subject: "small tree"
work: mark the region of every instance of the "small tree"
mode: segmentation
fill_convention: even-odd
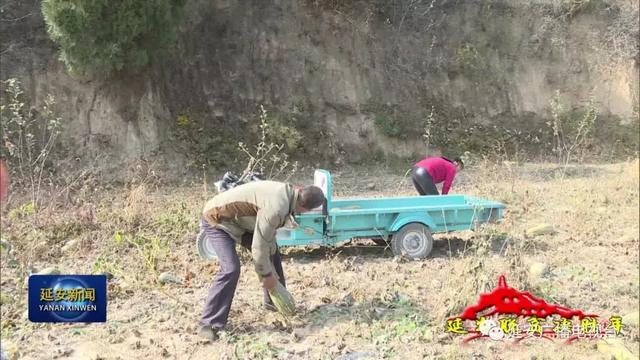
[[[557,90],[555,95],[550,101],[550,107],[552,118],[547,124],[551,129],[553,133],[553,150],[560,163],[566,165],[573,160],[577,152],[582,151],[591,139],[592,135],[599,112],[593,97],[591,97],[585,107],[578,112],[566,110],[565,106],[562,104],[559,91]]]
[[[285,145],[273,139],[283,137],[282,130],[285,129],[284,134],[296,133],[298,137],[300,135],[292,129],[285,127],[274,128],[271,123],[267,112],[264,106],[260,105],[260,126],[260,138],[258,143],[252,148],[241,142],[238,145],[240,151],[246,156],[247,162],[245,173],[256,171],[263,173],[268,179],[281,180],[286,181],[298,170],[298,161],[291,162],[289,156],[286,152]]]
[[[14,79],[4,81],[7,103],[0,105],[0,114],[2,119],[0,128],[3,142],[1,148],[3,155],[8,158],[20,181],[26,182],[26,187],[30,190],[31,206],[35,210],[39,209],[41,187],[48,158],[54,146],[60,131],[61,119],[53,111],[54,99],[51,95],[47,96],[41,109],[31,109],[29,104],[25,98],[18,80]]]
[[[427,149],[428,150],[432,144],[431,141],[433,137],[432,130],[434,126],[436,121],[435,116],[435,109],[432,105],[430,113],[427,116],[425,120],[425,124],[422,137]]]
[[[50,37],[61,47],[61,60],[66,64],[70,71],[95,73],[101,75],[106,75],[123,70],[134,72],[142,69],[174,42],[182,8],[186,0],[156,0],[134,1],[112,0],[42,0],[42,10]]]

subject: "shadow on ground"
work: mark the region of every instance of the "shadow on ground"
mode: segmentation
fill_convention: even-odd
[[[528,253],[534,246],[537,251],[547,250],[546,243],[530,240],[525,243],[524,239],[515,238],[505,233],[489,235],[475,235],[468,239],[452,236],[434,238],[433,250],[425,260],[440,258],[456,258],[477,255],[479,247],[486,247],[489,254],[504,254],[507,248],[511,246],[520,246],[522,251]],[[368,239],[360,239],[336,247],[297,247],[281,248],[284,259],[293,259],[300,263],[309,263],[322,259],[356,257],[362,257],[372,259],[385,259],[390,260],[395,257],[389,245],[379,245]],[[529,244],[523,247],[522,243]]]
[[[394,256],[389,246],[380,246],[375,244],[371,241],[365,240],[358,240],[358,241],[334,247],[302,247],[280,248],[284,258],[291,258],[301,263],[316,261],[320,259],[339,257],[347,257],[360,256],[370,258],[386,258],[391,260]]]

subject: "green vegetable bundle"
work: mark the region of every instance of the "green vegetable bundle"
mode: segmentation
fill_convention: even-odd
[[[296,307],[294,298],[280,282],[277,282],[276,286],[269,290],[270,296],[275,306],[280,313],[286,316],[293,316],[296,311]]]

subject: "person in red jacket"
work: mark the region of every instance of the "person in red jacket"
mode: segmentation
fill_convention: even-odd
[[[438,189],[436,188],[436,184],[443,182],[442,191],[442,195],[448,194],[454,179],[457,173],[465,167],[462,160],[458,157],[453,160],[448,159],[444,157],[430,157],[422,160],[415,164],[412,170],[411,176],[414,186],[420,195],[439,195]]]

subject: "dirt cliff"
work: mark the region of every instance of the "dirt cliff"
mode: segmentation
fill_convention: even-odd
[[[599,144],[629,142],[632,149],[637,149],[637,137],[628,130],[637,130],[639,80],[637,2],[631,1],[596,0],[588,1],[469,1],[447,0],[348,1],[330,0],[190,1],[177,43],[169,58],[158,62],[143,74],[100,80],[69,75],[57,58],[57,47],[48,39],[38,0],[2,4],[2,79],[18,77],[37,106],[48,92],[53,94],[65,119],[64,145],[78,156],[109,154],[120,160],[162,156],[169,159],[189,159],[192,165],[215,164],[240,141],[249,141],[254,133],[258,106],[263,103],[276,123],[298,130],[304,136],[296,146],[298,155],[321,162],[352,161],[378,155],[418,156],[427,152],[423,139],[424,126],[432,128],[432,148],[446,152],[486,151],[495,140],[511,141],[544,155],[549,132],[549,101],[558,90],[565,102],[576,109],[592,95],[600,112]],[[616,156],[618,149],[602,144]]]

